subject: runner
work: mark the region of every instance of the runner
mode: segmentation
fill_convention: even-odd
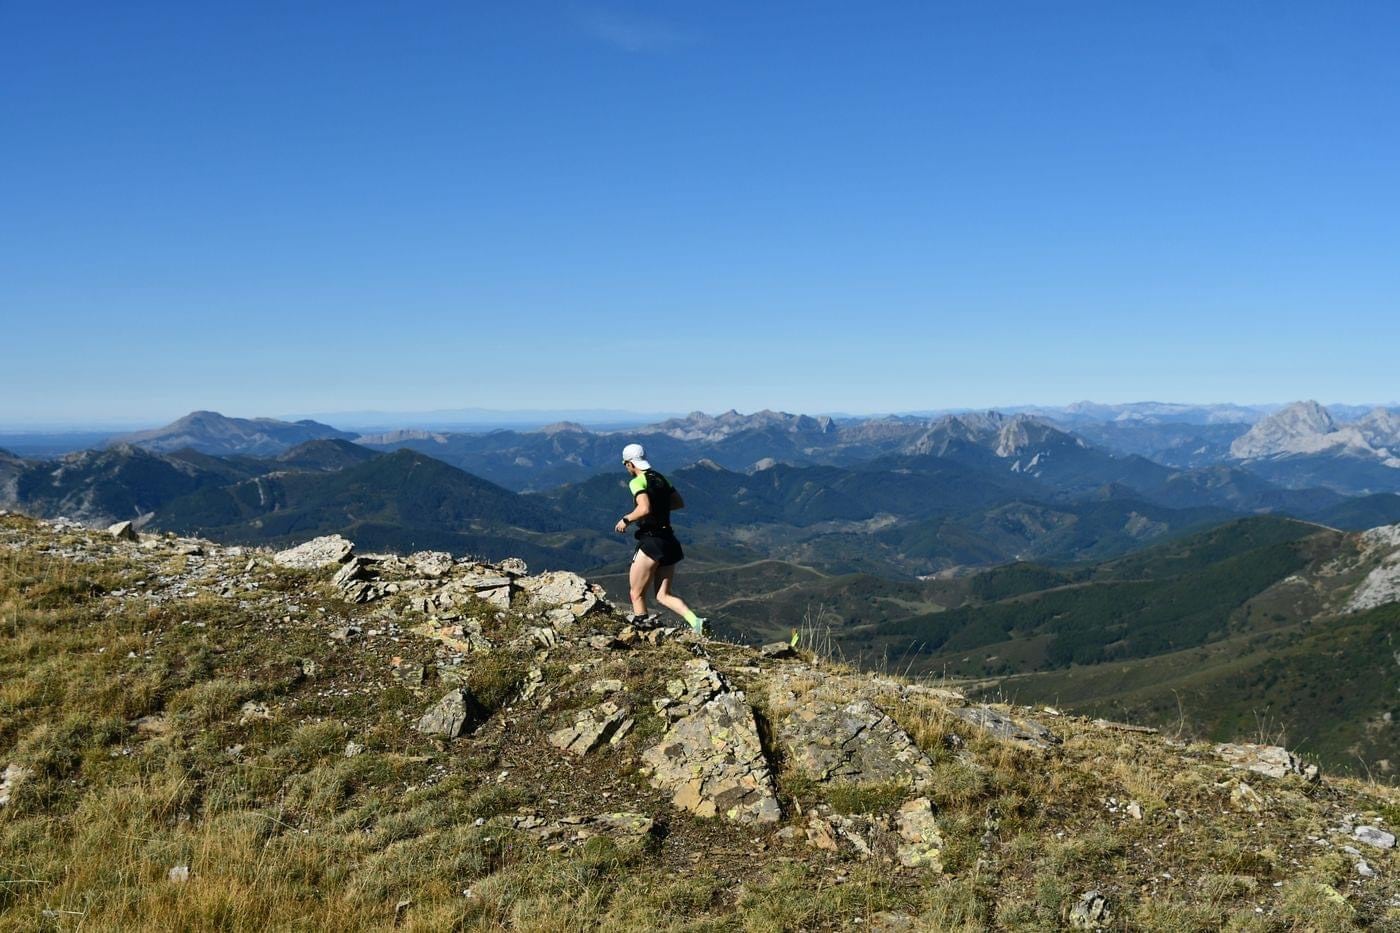
[[[633,521],[639,526],[633,535],[639,544],[629,571],[630,596],[635,617],[641,618],[647,615],[646,592],[650,582],[659,603],[684,618],[697,635],[704,635],[705,620],[690,609],[685,602],[671,592],[676,564],[685,556],[670,524],[670,512],[685,507],[683,498],[664,476],[652,468],[641,444],[626,445],[623,451],[624,466],[631,477],[629,488],[634,498],[634,509],[616,522],[615,531],[622,534]]]

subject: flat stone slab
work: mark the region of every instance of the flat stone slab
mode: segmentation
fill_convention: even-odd
[[[1318,780],[1320,776],[1319,768],[1313,764],[1307,764],[1283,747],[1248,743],[1223,743],[1215,746],[1216,755],[1232,767],[1247,770],[1277,779],[1283,778],[1290,774],[1298,775],[1310,781]]]
[[[1047,750],[1060,743],[1060,739],[1042,724],[1032,719],[1013,716],[983,705],[949,709],[949,714],[979,729],[998,740],[1041,750]]]
[[[340,564],[349,558],[353,552],[353,543],[339,535],[331,535],[315,538],[294,547],[277,552],[273,556],[273,561],[280,566],[296,569],[313,569]]]
[[[549,742],[556,747],[577,756],[583,756],[599,748],[605,743],[615,744],[625,736],[633,724],[626,711],[608,701],[596,709],[585,710],[577,714],[572,724],[555,731],[548,736]]]
[[[1364,843],[1380,849],[1393,849],[1396,844],[1396,835],[1373,826],[1357,826],[1353,832],[1354,838]]]
[[[829,705],[820,695],[810,702],[802,703],[780,721],[775,738],[794,768],[819,781],[838,781],[865,784],[905,780],[919,786],[933,779],[932,763],[900,726],[871,701],[860,699],[838,706]]]
[[[582,617],[600,605],[602,600],[585,578],[571,572],[557,571],[521,578],[517,584],[538,603],[567,609],[576,617]]]

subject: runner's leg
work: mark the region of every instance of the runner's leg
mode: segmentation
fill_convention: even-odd
[[[656,597],[659,603],[684,618],[689,619],[690,610],[687,604],[679,597],[673,594],[670,589],[676,568],[675,564],[658,568],[653,577]]]
[[[645,593],[656,569],[657,562],[648,556],[639,548],[635,554],[629,572],[630,597],[634,614],[641,616],[645,615],[647,611]]]

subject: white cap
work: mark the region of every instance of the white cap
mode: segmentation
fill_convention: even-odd
[[[623,463],[630,463],[639,470],[644,472],[652,467],[645,458],[646,454],[644,447],[639,444],[633,443],[625,446],[622,455]]]

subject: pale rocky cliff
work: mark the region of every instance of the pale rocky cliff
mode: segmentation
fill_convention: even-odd
[[[1378,458],[1390,466],[1400,467],[1393,450],[1400,450],[1400,417],[1384,408],[1377,408],[1359,421],[1343,424],[1336,421],[1325,407],[1314,401],[1305,401],[1292,404],[1260,420],[1247,432],[1232,443],[1230,453],[1235,459],[1247,459],[1331,452]]]

